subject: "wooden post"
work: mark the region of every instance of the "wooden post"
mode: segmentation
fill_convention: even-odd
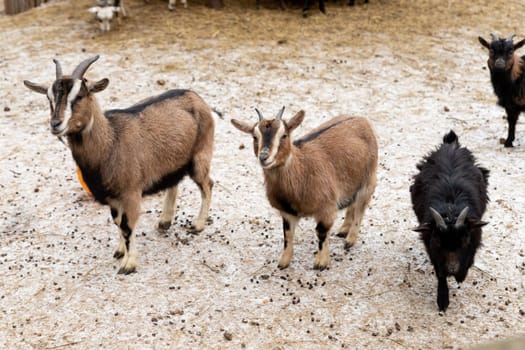
[[[6,14],[11,15],[19,13],[28,10],[41,4],[47,1],[48,0],[4,0],[5,10]]]

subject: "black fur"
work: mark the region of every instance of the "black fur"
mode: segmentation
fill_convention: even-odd
[[[293,216],[298,216],[298,212],[292,208],[290,203],[283,198],[282,197],[278,197],[280,198],[277,198],[277,204],[278,204],[276,208],[279,210],[283,211]]]
[[[513,142],[515,138],[515,129],[517,121],[521,112],[525,110],[525,88],[524,75],[523,70],[520,76],[513,80],[511,75],[512,67],[508,63],[514,56],[514,46],[513,42],[505,39],[497,39],[490,42],[490,49],[489,57],[492,64],[488,65],[490,72],[491,81],[494,92],[498,99],[498,104],[505,109],[507,115],[508,127],[508,134],[504,144],[505,147],[513,147]],[[495,64],[496,60],[500,60],[505,63],[505,69],[497,68]],[[521,61],[521,65],[525,65],[525,55],[520,57],[515,58]],[[520,64],[520,62],[515,61],[513,65]]]
[[[445,311],[449,303],[447,276],[454,276],[458,282],[462,282],[473,263],[476,252],[481,242],[482,226],[487,224],[481,220],[488,201],[487,188],[489,171],[475,164],[476,160],[468,149],[460,146],[457,135],[451,130],[443,139],[443,144],[436,150],[427,155],[417,166],[419,173],[414,176],[414,181],[410,188],[411,197],[413,208],[420,225],[415,231],[421,232],[421,238],[435,270],[438,280],[438,294],[437,301],[439,309]],[[430,207],[436,210],[445,221],[446,228],[439,227],[431,214]],[[465,207],[469,208],[464,225],[454,227],[459,215]]]
[[[147,195],[154,194],[158,192],[174,186],[178,184],[186,175],[192,175],[194,165],[192,160],[185,165],[176,171],[172,173],[168,174],[164,176],[157,182],[151,185],[151,186],[144,190],[143,195]]]
[[[121,229],[124,234],[126,249],[128,252],[129,250],[130,237],[132,232],[132,231],[130,227],[129,228],[128,219],[126,213],[124,213],[121,220],[120,227]]]
[[[107,198],[117,198],[119,194],[113,191],[106,186],[102,181],[102,177],[99,169],[93,169],[82,165],[75,159],[81,171],[83,179],[90,191],[93,195],[96,201],[102,204],[107,204]]]
[[[284,248],[286,249],[288,245],[287,237],[286,236],[286,232],[290,230],[290,225],[288,221],[288,220],[283,217],[282,220],[283,220],[283,224],[284,242]]]
[[[317,235],[319,240],[318,245],[319,245],[318,248],[320,252],[322,249],[327,236],[328,228],[327,226],[320,222],[319,222],[316,227]]]
[[[314,132],[294,141],[293,143],[295,147],[300,147],[304,144],[315,139],[331,128],[336,126],[348,120],[353,119],[352,117],[345,119],[325,127],[315,132]]]
[[[177,98],[185,94],[191,90],[184,89],[174,89],[168,91],[149,100],[143,103],[130,107],[126,109],[116,109],[105,111],[104,114],[106,117],[110,117],[113,114],[117,113],[136,114],[142,112],[146,108],[151,105],[158,103],[164,100],[173,98]]]

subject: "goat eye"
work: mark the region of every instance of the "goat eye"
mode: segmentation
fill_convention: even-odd
[[[286,139],[288,135],[287,134],[283,134],[285,135],[282,135],[281,140],[285,140]]]

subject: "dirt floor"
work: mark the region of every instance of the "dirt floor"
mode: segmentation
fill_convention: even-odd
[[[353,8],[330,2],[325,16],[312,7],[312,16],[304,20],[296,6],[280,12],[276,2],[263,0],[263,9],[256,11],[254,2],[230,4],[216,12],[190,0],[188,8],[167,12],[167,1],[128,0],[130,16],[108,33],[99,33],[97,22],[87,10],[92,0],[57,1],[16,16],[0,15],[0,348],[5,349],[243,349],[466,349],[478,344],[525,335],[525,186],[525,126],[518,122],[515,149],[504,149],[499,140],[508,132],[503,110],[496,106],[486,67],[487,54],[476,38],[492,33],[525,35],[521,0],[438,1],[372,0]],[[23,79],[49,84],[55,79],[53,58],[59,59],[67,74],[82,60],[96,53],[102,55],[86,75],[93,79],[109,78],[110,86],[97,97],[104,109],[128,106],[143,98],[174,88],[192,88],[226,117],[217,121],[212,174],[216,181],[209,225],[198,236],[188,232],[188,224],[196,215],[201,200],[196,185],[187,179],[180,186],[176,223],[164,234],[155,229],[163,201],[160,195],[145,198],[137,231],[140,263],[137,273],[127,276],[116,275],[118,264],[112,257],[119,238],[107,208],[94,202],[80,187],[69,150],[48,132],[49,102],[23,87]],[[281,218],[265,199],[262,172],[251,150],[251,138],[231,127],[230,118],[255,120],[254,106],[270,117],[285,105],[285,119],[302,108],[307,114],[297,136],[339,113],[365,116],[374,124],[380,145],[378,187],[365,217],[358,243],[346,252],[341,239],[331,235],[332,267],[322,272],[313,270],[313,255],[317,246],[313,220],[301,221],[295,239],[295,254],[290,267],[282,271],[276,268],[282,245]],[[451,303],[447,313],[439,314],[436,303],[436,278],[418,235],[411,230],[417,223],[411,207],[408,188],[420,158],[434,148],[451,128],[477,156],[480,163],[491,170],[489,205],[481,248],[465,282],[460,286],[450,279]]]

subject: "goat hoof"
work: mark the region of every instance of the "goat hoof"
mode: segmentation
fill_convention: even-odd
[[[344,238],[347,236],[347,233],[343,232],[338,232],[336,235],[337,237]]]
[[[160,221],[158,225],[158,229],[161,230],[167,230],[169,229],[171,225],[171,221]]]
[[[289,267],[289,264],[278,264],[278,268],[281,270],[285,269]]]
[[[115,251],[113,256],[114,258],[119,260],[120,259],[124,257],[125,253],[120,251]]]
[[[511,142],[507,142],[507,141],[504,143],[504,147],[508,148],[512,148],[513,147],[513,143]]]
[[[205,224],[204,222],[198,222],[200,223],[196,223],[192,225],[191,225],[190,229],[192,233],[198,233],[204,230]]]
[[[327,265],[323,265],[315,263],[313,268],[315,269],[313,270],[318,270],[322,271],[326,269],[327,267]]]
[[[121,267],[118,272],[118,274],[121,274],[128,275],[132,273],[136,272],[136,268],[134,267],[126,268],[128,267]]]

